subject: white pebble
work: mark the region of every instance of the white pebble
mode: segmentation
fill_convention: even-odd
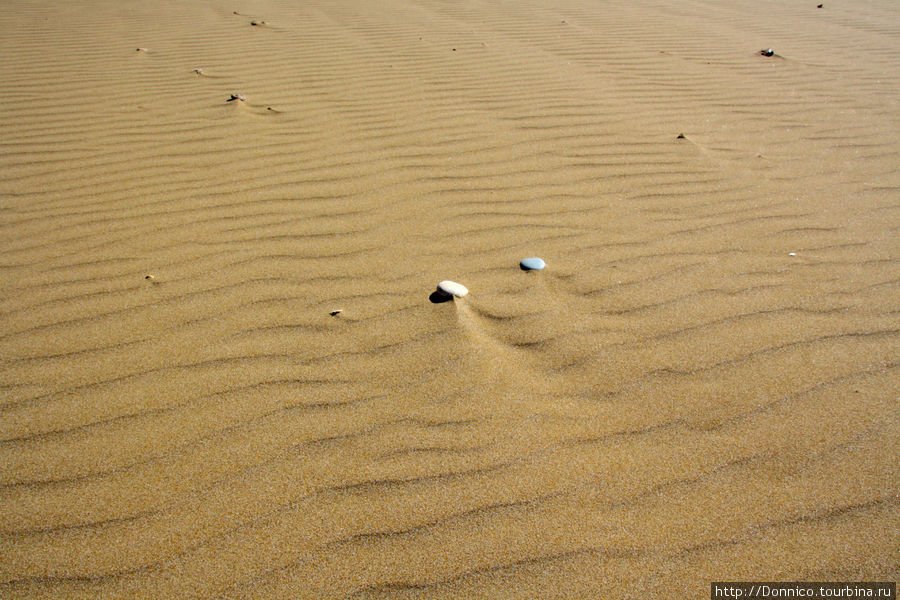
[[[445,280],[438,283],[437,290],[446,295],[462,298],[468,294],[468,289],[463,285],[449,280]]]
[[[545,261],[540,258],[536,257],[527,258],[520,261],[520,268],[527,271],[534,270],[540,270],[544,269],[546,265]]]

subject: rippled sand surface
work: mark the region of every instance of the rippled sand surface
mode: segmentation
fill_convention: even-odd
[[[702,598],[713,580],[897,580],[900,561],[899,358],[900,8],[894,1],[831,2],[611,0],[425,0],[9,1],[0,12],[0,281],[0,597],[22,598]],[[430,294],[446,278],[468,286],[469,296],[436,304]],[[542,256],[548,268],[524,273],[518,261]]]

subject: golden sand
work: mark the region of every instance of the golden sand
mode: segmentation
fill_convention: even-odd
[[[242,0],[222,1],[9,0],[0,12],[0,170],[0,475],[0,598],[704,598],[713,580],[897,580],[900,561],[899,359],[900,7],[892,0],[838,3],[751,1]],[[445,278],[469,287],[467,297],[435,304],[428,297]],[[547,260],[546,271],[523,273],[517,262],[532,255]]]

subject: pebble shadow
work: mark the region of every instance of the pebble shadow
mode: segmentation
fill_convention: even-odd
[[[442,293],[436,290],[430,294],[429,299],[431,303],[437,304],[446,302],[451,301],[453,297]]]

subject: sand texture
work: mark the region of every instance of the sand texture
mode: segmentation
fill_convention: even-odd
[[[900,5],[894,0],[784,2],[780,0],[208,0],[7,0],[0,22],[0,598],[511,598],[707,598],[713,580],[896,580],[900,569],[900,242]],[[442,279],[462,283],[469,295],[443,302],[431,293]],[[548,268],[526,273],[517,265],[525,257],[542,257]]]

